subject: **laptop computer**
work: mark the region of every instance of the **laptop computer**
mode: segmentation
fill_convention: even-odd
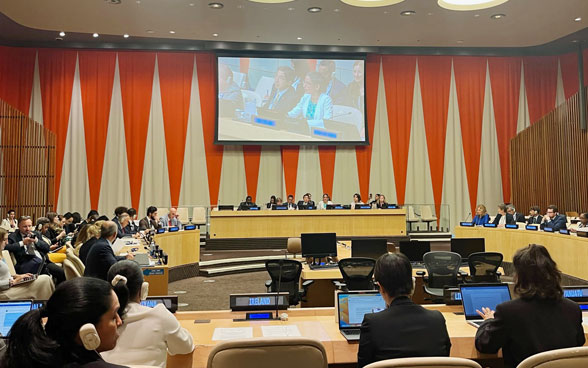
[[[384,300],[377,290],[371,291],[355,291],[341,292],[337,294],[337,308],[339,329],[341,334],[349,341],[359,341],[360,335],[360,328],[365,314],[370,313],[377,313],[387,308]]]
[[[8,334],[11,328],[18,318],[26,313],[31,310],[32,304],[32,300],[13,300],[9,301],[0,301],[0,333],[2,337],[6,337]]]
[[[352,239],[351,256],[354,257],[361,257],[368,258],[377,259],[384,254],[388,253],[387,243],[387,239]]]
[[[461,284],[460,288],[465,318],[467,323],[472,325],[477,328],[483,321],[482,317],[475,310],[482,310],[482,307],[486,307],[495,310],[498,304],[511,300],[510,292],[507,284]]]
[[[430,242],[426,241],[418,241],[415,240],[411,241],[401,241],[399,247],[399,251],[407,257],[410,261],[413,267],[423,267],[423,257],[425,253],[430,252]]]

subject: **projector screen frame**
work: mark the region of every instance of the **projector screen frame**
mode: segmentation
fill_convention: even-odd
[[[367,53],[341,53],[309,52],[307,53],[298,51],[294,52],[256,51],[219,51],[215,53],[214,73],[215,109],[215,128],[214,145],[251,145],[274,146],[290,145],[303,146],[317,146],[321,145],[334,146],[340,145],[345,146],[370,146],[370,141],[367,116],[367,89],[366,85]],[[219,140],[219,114],[218,91],[218,71],[219,59],[224,57],[241,58],[276,58],[299,59],[315,59],[319,60],[323,59],[340,60],[360,60],[364,62],[364,119],[365,139],[362,141],[269,141],[231,140]]]

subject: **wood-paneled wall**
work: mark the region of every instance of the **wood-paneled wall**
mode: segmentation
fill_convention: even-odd
[[[55,158],[56,138],[55,134],[0,99],[0,213],[3,218],[9,209],[14,209],[17,216],[28,215],[35,219],[44,215],[54,207],[54,192]]]
[[[579,93],[570,98],[564,103],[513,138],[510,143],[510,155],[513,203],[520,212],[527,213],[531,205],[540,205],[543,214],[549,204],[557,205],[560,213],[575,211],[579,213],[588,211],[588,132],[580,129],[579,122]]]

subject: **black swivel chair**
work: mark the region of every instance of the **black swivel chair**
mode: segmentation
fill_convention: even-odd
[[[502,253],[492,252],[477,252],[471,254],[468,259],[468,263],[470,272],[470,278],[465,282],[476,283],[500,283],[500,278],[501,274],[498,270],[502,263],[503,257]]]
[[[434,302],[443,302],[444,288],[449,287],[457,287],[459,283],[458,278],[463,278],[459,271],[461,264],[461,256],[455,252],[436,251],[424,254],[423,259],[424,265],[427,271],[426,277],[424,270],[416,273],[423,277],[425,292],[431,296]]]
[[[339,260],[338,265],[344,280],[344,284],[338,281],[333,281],[336,287],[341,290],[374,290],[373,274],[376,261],[371,258],[354,257],[352,258],[347,258]]]
[[[286,259],[282,260],[269,260],[265,262],[266,269],[272,279],[266,281],[265,284],[268,292],[277,292],[279,283],[279,292],[289,292],[289,305],[296,305],[304,299],[308,286],[312,284],[315,280],[306,280],[302,285],[302,289],[299,289],[299,282],[302,269],[302,265],[299,261],[293,260]]]

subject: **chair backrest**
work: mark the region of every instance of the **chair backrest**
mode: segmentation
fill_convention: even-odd
[[[206,208],[204,207],[194,207],[193,209],[192,222],[193,224],[200,225],[205,225],[206,223]]]
[[[385,360],[369,364],[364,368],[397,368],[404,367],[433,368],[482,368],[477,362],[468,359],[451,357],[420,357],[416,358],[401,358]]]
[[[8,267],[11,275],[15,275],[16,273],[13,260],[9,251],[5,250],[3,250],[2,253],[2,259],[4,260]]]
[[[497,272],[502,263],[503,257],[502,253],[492,252],[478,252],[470,254],[468,258],[468,262],[471,278],[472,276],[472,282],[499,282]]]
[[[348,290],[370,290],[374,289],[373,278],[374,269],[376,261],[370,258],[352,257],[354,258],[347,258],[339,260],[338,265]]]
[[[438,252],[429,252],[424,254],[423,260],[428,276],[428,288],[443,288],[446,286],[458,286],[458,280],[457,276],[461,263],[461,257],[459,254],[452,252],[436,251]]]
[[[273,368],[277,367],[282,368],[327,368],[328,364],[325,348],[319,341],[307,338],[298,337],[296,338],[259,338],[240,340],[235,340],[219,343],[212,349],[208,357],[207,368]]]
[[[566,211],[565,213],[567,217],[577,217],[579,216],[578,212],[574,211]]]
[[[189,221],[188,208],[184,207],[178,207],[177,210],[177,214],[180,221],[180,222],[184,223],[188,223]]]
[[[429,219],[434,218],[432,211],[430,206],[426,205],[424,205],[420,207],[421,211],[421,218],[425,219]]]
[[[408,221],[418,221],[419,219],[416,215],[414,210],[414,206],[410,205],[412,206],[408,206]]]
[[[67,258],[63,260],[63,269],[67,280],[82,276],[74,265],[72,261]]]
[[[553,350],[536,354],[523,360],[516,368],[559,368],[563,367],[568,368],[584,368],[588,366],[588,347],[576,347],[574,348],[569,348]]]
[[[287,252],[291,254],[294,254],[301,253],[301,239],[302,238],[298,237],[287,238]]]
[[[300,302],[299,287],[299,282],[302,269],[302,265],[299,261],[282,259],[280,260],[267,260],[265,265],[272,281],[271,288],[272,292],[289,292],[289,305],[296,305]],[[278,282],[280,285],[280,290],[278,290]]]
[[[80,275],[83,275],[85,270],[85,266],[79,257],[74,253],[73,249],[69,248],[67,248],[66,252],[66,256],[68,260],[72,263],[77,270]]]
[[[256,92],[243,89],[241,91],[243,98],[244,102],[246,103],[250,101],[253,101],[257,107],[261,106],[263,100],[261,96],[256,93]]]

